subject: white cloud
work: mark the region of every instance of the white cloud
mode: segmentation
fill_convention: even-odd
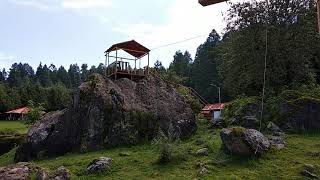
[[[55,8],[77,9],[82,9],[99,8],[103,8],[110,7],[112,4],[112,0],[7,0],[10,2],[19,5],[27,6],[31,6],[42,10],[47,10]]]
[[[3,67],[4,68],[9,69],[11,65],[14,61],[15,60],[15,56],[6,54],[6,53],[0,51],[0,69],[1,71]]]
[[[143,22],[118,26],[112,29],[113,31],[124,34],[129,39],[135,39],[150,48],[157,47],[163,45],[206,34],[205,36],[175,45],[159,49],[151,52],[152,63],[158,59],[166,66],[168,66],[176,50],[188,50],[194,56],[198,46],[205,41],[212,29],[216,29],[220,33],[222,33],[225,27],[225,23],[223,19],[223,14],[227,11],[228,7],[227,3],[221,3],[213,6],[203,7],[195,0],[175,0],[168,9],[166,14],[167,20],[163,25],[159,25],[151,23],[147,23]]]
[[[66,8],[79,9],[96,8],[101,8],[110,7],[112,5],[112,1],[110,0],[63,0],[61,4],[62,4],[62,7]]]
[[[9,0],[9,2],[19,5],[26,6],[30,6],[43,10],[47,10],[51,8],[55,7],[55,6],[58,1],[56,0]]]
[[[0,60],[3,61],[9,60],[10,61],[16,58],[15,57],[15,56],[4,54],[6,53],[0,52]]]

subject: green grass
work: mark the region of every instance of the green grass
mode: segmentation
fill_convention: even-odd
[[[201,179],[305,179],[299,174],[303,169],[304,164],[320,164],[320,135],[315,134],[313,135],[299,134],[288,135],[288,148],[280,151],[271,150],[264,156],[260,158],[248,158],[232,157],[224,154],[220,149],[221,142],[218,130],[208,130],[204,122],[200,123],[198,132],[190,139],[179,143],[179,150],[184,155],[184,159],[180,159],[167,164],[158,164],[157,159],[158,155],[151,144],[147,144],[130,147],[124,147],[105,150],[95,152],[67,154],[63,156],[36,161],[34,163],[50,170],[53,170],[63,165],[71,171],[73,179],[169,179],[192,179],[196,178]],[[104,174],[94,175],[89,175],[85,173],[85,168],[92,159],[97,158],[103,156],[111,157],[114,161],[110,172]],[[11,164],[14,154],[14,150],[0,157],[0,166]],[[197,174],[199,169],[195,165],[199,162],[206,164],[209,174],[200,178]],[[194,155],[197,150],[204,147],[209,148],[209,156],[205,157],[199,157]],[[195,143],[197,139],[202,139],[205,143],[199,146]],[[128,156],[121,156],[122,151],[131,155]]]
[[[26,134],[28,130],[27,126],[24,122],[20,121],[4,121],[0,120],[0,132],[18,132],[20,134]]]

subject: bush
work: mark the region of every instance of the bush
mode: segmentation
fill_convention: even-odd
[[[34,104],[32,101],[29,101],[29,106],[28,106],[30,109],[29,113],[27,114],[27,118],[28,122],[32,124],[39,120],[40,120],[41,117],[44,111],[44,109],[41,104],[35,105]]]
[[[230,124],[233,120],[235,118],[237,119],[239,123],[238,125],[241,125],[242,119],[243,117],[248,116],[256,116],[260,111],[260,106],[259,98],[257,97],[239,97],[226,106],[222,113],[223,113],[223,124],[224,126],[228,126],[232,124]]]
[[[188,103],[195,114],[199,114],[201,111],[202,110],[202,106],[198,99],[196,98],[192,95],[191,95],[190,91],[191,90],[186,87],[181,86],[177,88],[178,93],[184,97],[187,103],[187,105]]]
[[[163,131],[159,130],[159,133],[157,137],[153,140],[152,144],[155,145],[159,155],[158,156],[158,162],[161,163],[167,163],[171,162],[174,158],[179,156],[177,144],[179,139],[178,140],[178,136],[173,132],[173,129],[171,125],[168,130],[168,132],[166,135]]]

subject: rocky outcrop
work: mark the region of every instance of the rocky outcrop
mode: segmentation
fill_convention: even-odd
[[[73,151],[97,150],[102,148],[123,145],[135,144],[141,140],[151,140],[156,134],[160,128],[166,132],[169,126],[173,127],[175,133],[179,134],[180,138],[186,138],[193,134],[197,128],[195,121],[195,117],[192,111],[185,101],[172,86],[157,78],[150,75],[138,82],[134,82],[128,79],[121,79],[114,81],[97,74],[90,77],[87,82],[83,83],[74,97],[73,104],[70,108],[61,111],[53,112],[47,114],[29,130],[26,140],[17,150],[15,160],[18,161],[26,161],[44,156],[51,156],[58,155]]]
[[[33,164],[25,162],[21,162],[19,163],[0,168],[0,179],[3,180],[28,180],[34,178],[35,175],[37,177],[34,179],[41,180],[67,180],[71,179],[71,175],[69,171],[65,168],[63,166],[57,169],[56,171],[50,172],[45,171],[44,169]]]
[[[225,152],[231,154],[245,156],[260,156],[266,152],[267,152],[270,146],[270,143],[268,139],[263,134],[256,130],[252,129],[247,129],[239,127],[235,127],[235,128],[224,129],[220,132],[220,136],[222,141],[222,147]]]
[[[90,173],[99,173],[107,171],[111,168],[112,160],[111,158],[105,157],[101,157],[97,159],[95,159],[91,162],[90,163],[87,168],[87,172]]]
[[[303,97],[301,98],[293,99],[282,104],[280,108],[280,112],[279,123],[281,128],[288,130],[295,130],[312,131],[316,131],[320,130],[320,100],[318,99],[313,98],[309,97]]]

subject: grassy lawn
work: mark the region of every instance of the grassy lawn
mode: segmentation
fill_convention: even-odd
[[[158,164],[157,159],[158,155],[151,144],[140,145],[131,147],[125,147],[86,153],[75,153],[53,158],[36,161],[34,163],[45,168],[53,170],[63,165],[71,171],[73,179],[168,179],[192,179],[196,178],[203,179],[305,179],[300,174],[304,164],[320,164],[320,135],[288,135],[288,148],[281,151],[270,150],[266,155],[259,159],[253,158],[242,158],[232,157],[224,154],[220,149],[221,142],[218,130],[211,130],[207,129],[206,125],[202,122],[196,135],[189,140],[183,141],[178,144],[179,150],[184,158],[167,164]],[[89,175],[85,173],[85,168],[92,159],[102,156],[111,157],[114,161],[110,172],[104,174],[94,175]],[[4,166],[13,162],[14,150],[0,157],[0,166]],[[199,162],[205,163],[209,172],[206,176],[200,177],[197,174],[199,168],[195,165]],[[197,150],[204,147],[209,147],[209,156],[205,157],[198,157],[194,155]],[[200,146],[194,143],[197,139],[201,139],[206,142]],[[128,156],[119,156],[122,151],[131,154]]]
[[[28,130],[27,125],[23,124],[25,123],[21,121],[4,121],[0,120],[0,132],[9,131],[7,130],[15,131],[21,134],[26,134]]]

